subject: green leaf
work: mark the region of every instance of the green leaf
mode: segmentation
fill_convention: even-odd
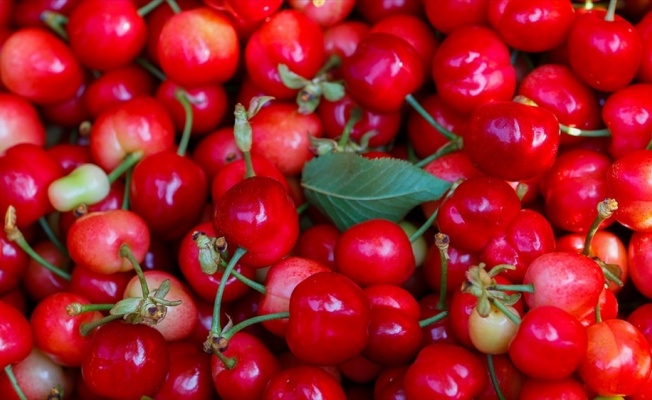
[[[342,231],[353,225],[370,219],[381,218],[398,222],[413,208],[424,202],[439,199],[452,184],[439,179],[417,167],[403,160],[386,158],[368,159],[353,153],[329,153],[313,159],[306,164],[302,172],[302,186],[309,202],[332,219],[335,225]]]

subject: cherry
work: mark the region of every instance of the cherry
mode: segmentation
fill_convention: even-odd
[[[36,28],[24,28],[13,33],[5,42],[2,48],[3,56],[0,62],[0,73],[3,83],[10,91],[38,104],[51,104],[67,100],[75,96],[84,79],[82,69],[69,47],[53,34],[42,29]],[[34,62],[35,58],[39,62]]]
[[[69,260],[50,240],[43,240],[34,244],[32,248],[39,256],[53,266],[59,269],[58,274],[46,268],[34,259],[30,259],[28,263],[23,277],[22,286],[29,298],[35,302],[39,302],[48,296],[58,292],[70,290],[70,276],[68,272],[70,269]]]
[[[650,207],[650,194],[652,190],[650,177],[652,173],[652,153],[648,150],[637,150],[629,153],[616,160],[608,169],[606,179],[609,192],[618,203],[618,208],[614,214],[614,218],[621,224],[636,231],[648,232],[652,231],[652,216],[649,211]]]
[[[306,14],[311,19],[318,23],[322,27],[326,28],[343,22],[352,11],[356,3],[356,0],[346,0],[335,2],[325,2],[319,5],[309,0],[290,0],[289,3],[291,7]]]
[[[423,3],[417,0],[394,0],[390,1],[380,0],[358,0],[356,3],[356,9],[367,22],[374,23],[388,16],[396,14],[400,14],[421,15],[423,12]]]
[[[188,341],[177,341],[166,344],[169,353],[170,363],[168,375],[162,387],[154,397],[159,400],[173,400],[181,398],[191,400],[208,400],[214,398],[215,392],[212,383],[210,364],[210,356],[202,352],[199,347]]]
[[[343,59],[347,58],[354,53],[358,44],[367,33],[370,27],[365,23],[361,21],[351,20],[346,20],[324,30],[324,41],[325,51],[327,56],[336,55]]]
[[[638,292],[647,298],[652,298],[652,287],[650,277],[650,271],[647,267],[650,255],[650,249],[652,249],[652,234],[641,232],[634,232],[629,241],[627,249],[628,259],[628,267],[631,280]]]
[[[366,357],[362,355],[358,355],[338,365],[337,369],[341,374],[347,380],[357,383],[368,383],[374,381],[383,369],[383,366],[370,360]]]
[[[441,42],[434,56],[432,74],[438,93],[442,100],[460,112],[469,113],[482,104],[498,100],[509,100],[513,97],[516,87],[516,76],[514,68],[511,64],[509,51],[507,46],[495,32],[488,28],[480,26],[470,26],[455,30]]]
[[[133,271],[115,272],[108,274],[100,272],[96,272],[82,265],[76,265],[72,271],[69,290],[88,299],[89,303],[100,304],[112,304],[122,299],[124,291],[128,283],[134,274]]]
[[[381,32],[367,34],[359,43],[354,53],[343,61],[342,72],[349,95],[364,108],[377,113],[390,113],[400,111],[406,97],[414,92],[423,84],[425,77],[423,62],[418,52],[403,39],[392,34]]]
[[[41,17],[44,11],[52,11],[65,16],[69,15],[74,8],[83,1],[79,0],[29,0],[27,1],[15,1],[15,2],[12,12],[12,21],[19,27],[45,27]]]
[[[306,396],[310,398],[320,398],[338,400],[343,400],[347,398],[341,385],[329,374],[320,368],[313,366],[306,365],[289,368],[279,372],[270,379],[262,395],[261,399],[295,398]]]
[[[551,381],[547,380],[527,379],[524,382],[519,399],[528,400],[556,399],[563,398],[569,400],[585,400],[589,399],[587,393],[582,384],[576,378],[569,378],[565,379]]]
[[[162,28],[171,17],[176,14],[168,2],[163,2],[144,16],[147,24],[147,38],[145,46],[145,52],[147,59],[153,62],[154,64],[159,65],[158,52],[158,43]],[[180,10],[190,10],[190,9],[202,7],[203,4],[201,0],[174,0]]]
[[[611,134],[611,139],[609,147],[609,153],[614,159],[618,159],[630,152],[645,149],[652,138],[649,132],[652,125],[652,119],[650,115],[652,108],[648,100],[652,90],[652,84],[634,84],[619,90],[608,97],[602,109],[602,117]]]
[[[229,163],[243,158],[242,152],[237,147],[233,133],[233,127],[222,127],[202,137],[193,149],[191,157],[204,171],[208,182],[212,182],[215,175],[220,169]]]
[[[243,159],[239,159],[228,163],[221,168],[215,175],[212,181],[211,190],[211,197],[214,202],[224,195],[229,189],[239,182],[245,179],[246,174],[247,162]],[[265,176],[273,179],[277,181],[289,192],[290,187],[286,178],[280,170],[270,161],[254,153],[250,158],[251,165],[256,176]]]
[[[643,17],[635,26],[636,29],[641,39],[642,47],[642,52],[641,50],[642,57],[640,65],[635,78],[640,82],[648,83],[652,83],[652,59],[650,50],[652,45],[652,13],[647,12]]]
[[[62,143],[58,143],[46,149],[51,158],[58,162],[62,169],[64,174],[68,174],[78,167],[83,164],[88,164],[92,163],[92,157],[88,146],[78,144]]]
[[[390,307],[372,307],[369,328],[369,340],[365,349],[362,354],[370,360],[383,365],[397,366],[410,362],[419,351],[421,347],[422,337],[423,333],[417,317],[411,316],[398,309]]]
[[[19,362],[25,359],[31,352],[33,345],[33,339],[31,327],[26,317],[22,313],[12,306],[4,302],[0,302],[0,330],[2,333],[0,341],[2,350],[0,353],[0,365],[4,370],[8,366]]]
[[[225,82],[233,76],[238,66],[240,53],[237,36],[234,26],[225,15],[206,7],[200,7],[183,11],[171,17],[162,28],[158,41],[158,59],[162,69],[169,79],[181,85],[190,87],[208,84],[219,84]]]
[[[0,154],[4,152],[11,147],[20,143],[31,143],[41,147],[45,146],[45,128],[37,113],[35,107],[21,96],[9,93],[1,93],[0,98]]]
[[[335,259],[335,247],[341,232],[333,225],[329,223],[321,223],[309,227],[301,232],[297,241],[294,251],[297,256],[312,259],[333,270],[336,270]]]
[[[19,247],[17,243],[8,239],[5,230],[0,231],[0,263],[2,267],[0,270],[0,293],[5,293],[17,287],[22,278],[27,267],[28,262],[30,259],[28,255]]]
[[[286,340],[291,352],[300,359],[313,364],[322,365],[336,365],[362,353],[368,342],[368,328],[370,321],[370,305],[362,289],[346,276],[333,272],[320,272],[310,276],[299,283],[291,293],[289,308],[290,316],[287,327]]]
[[[559,145],[560,133],[558,120],[553,113],[545,109],[528,105],[515,101],[495,101],[478,106],[473,112],[464,137],[464,148],[473,164],[481,171],[492,176],[511,181],[515,181],[533,178],[547,171],[554,163]]]
[[[501,393],[504,399],[520,399],[522,387],[526,378],[522,372],[517,369],[507,355],[495,355],[491,357],[491,362],[493,366],[493,370]],[[483,393],[475,398],[478,400],[494,400],[499,398],[496,392],[496,389],[493,384],[487,384]],[[488,382],[491,382],[491,370],[489,366],[489,357],[482,357],[481,359],[487,373]]]
[[[144,47],[146,40],[146,25],[144,20],[139,14],[135,4],[129,0],[120,0],[108,2],[99,0],[82,1],[71,13],[66,28],[69,38],[71,49],[81,64],[88,68],[105,71],[125,66],[134,60]]]
[[[117,399],[138,399],[143,395],[154,396],[163,384],[168,373],[169,363],[169,357],[166,342],[161,333],[152,327],[142,324],[129,324],[124,322],[116,321],[99,327],[94,331],[91,346],[84,359],[81,368],[82,375],[85,382],[91,390],[99,395]]]
[[[29,356],[13,367],[16,382],[27,399],[45,399],[55,393],[68,393],[72,392],[73,382],[71,378],[71,374],[60,365],[57,364],[36,348],[33,348]],[[7,400],[22,400],[17,394],[6,374],[0,375],[0,392],[3,393],[3,398]]]
[[[364,291],[368,299],[372,309],[379,308],[391,308],[396,310],[413,319],[418,320],[421,316],[421,312],[420,305],[409,291],[399,286],[388,284],[379,284],[366,287]]]
[[[247,21],[261,21],[271,16],[277,12],[282,5],[282,0],[242,0],[222,0],[224,7],[237,18]],[[217,0],[204,0],[205,3],[210,4]]]
[[[460,344],[453,332],[451,323],[452,321],[450,317],[447,317],[423,327],[422,346],[424,347],[433,343],[441,343]],[[421,312],[419,319],[424,320],[441,314],[440,295],[431,293],[424,296],[419,300],[419,304]],[[445,306],[452,310],[450,306],[450,301],[451,297],[448,297]],[[456,291],[456,293],[462,291]]]

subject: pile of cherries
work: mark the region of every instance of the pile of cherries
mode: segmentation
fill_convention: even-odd
[[[649,1],[481,0],[6,0],[0,2],[0,211],[4,216],[0,249],[0,399],[135,399],[381,399],[652,399],[652,5]],[[321,171],[328,185],[309,188],[327,201],[312,202],[301,171],[321,156],[346,165],[353,151],[358,165],[382,165],[388,158],[435,176],[446,192],[407,211],[398,221],[384,218],[402,196],[381,176]],[[350,223],[352,196],[370,218]],[[349,196],[330,190],[341,183],[357,189]]]

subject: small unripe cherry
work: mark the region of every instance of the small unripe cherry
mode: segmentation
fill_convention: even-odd
[[[48,188],[48,196],[51,203],[56,210],[62,212],[72,211],[82,204],[91,205],[101,201],[108,195],[111,184],[107,175],[102,168],[94,164],[87,163],[81,165],[74,169],[71,173],[52,182]]]

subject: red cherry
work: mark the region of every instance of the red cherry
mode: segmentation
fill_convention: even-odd
[[[69,280],[45,268],[34,259],[30,259],[24,274],[22,284],[23,288],[30,299],[35,302],[39,302],[48,296],[63,291],[68,291],[70,287]],[[33,250],[52,265],[58,268],[65,273],[69,273],[70,265],[68,258],[49,240],[43,240],[32,245]]]
[[[652,192],[652,152],[648,150],[638,150],[627,154],[617,160],[609,167],[606,178],[609,192],[618,203],[618,208],[614,214],[614,218],[621,224],[636,231],[647,232],[652,232],[652,214],[649,209],[652,205],[649,199]]]
[[[201,139],[194,148],[191,158],[204,170],[208,182],[213,182],[213,178],[220,169],[229,163],[243,158],[242,153],[237,147],[233,133],[233,127],[224,127],[219,129],[204,136]]]
[[[33,345],[33,339],[31,327],[25,316],[12,306],[4,302],[0,302],[0,331],[3,335],[0,335],[0,347],[3,351],[0,351],[0,365],[3,369],[8,365],[17,363],[23,360],[29,355]]]
[[[372,307],[369,328],[369,341],[363,353],[363,355],[372,361],[384,365],[396,366],[405,364],[412,360],[419,351],[421,346],[423,332],[418,320],[416,317],[407,315],[399,309],[388,307]]]
[[[388,16],[398,14],[423,15],[423,5],[421,1],[417,0],[394,0],[390,1],[382,0],[358,0],[356,3],[356,9],[368,23],[374,23]]]
[[[156,400],[176,400],[182,398],[188,400],[206,400],[214,398],[216,394],[212,384],[210,364],[210,356],[202,351],[200,347],[188,341],[177,341],[168,343],[168,347],[169,357],[171,361],[168,374],[164,384],[155,396]]]
[[[602,117],[611,134],[611,140],[609,146],[609,153],[614,159],[618,159],[631,152],[645,149],[650,141],[650,131],[652,127],[652,104],[649,100],[652,93],[652,84],[641,84],[630,85],[611,94],[607,99],[602,109]]]
[[[236,184],[245,179],[246,169],[246,162],[243,158],[228,163],[221,168],[215,175],[212,181],[211,190],[211,197],[213,201],[217,201],[221,197],[232,187]],[[267,159],[254,154],[250,156],[253,169],[257,176],[265,176],[277,180],[288,192],[290,188],[287,179],[277,167]]]
[[[21,96],[9,93],[0,93],[0,123],[3,127],[0,131],[0,154],[3,153],[12,146],[22,143],[31,143],[41,147],[45,146],[45,128],[37,113],[35,107]]]
[[[347,398],[341,385],[329,374],[320,368],[313,366],[306,365],[285,369],[271,377],[262,395],[261,399],[268,400],[283,398],[298,398],[302,397],[313,398],[320,398],[332,400],[343,400]]]
[[[263,20],[277,12],[282,5],[282,0],[222,0],[224,4],[222,5],[226,8],[238,18],[247,21],[259,21]],[[209,4],[217,0],[204,0],[205,3]]]
[[[445,34],[449,34],[458,29],[463,27],[475,25],[487,25],[487,15],[489,0],[469,0],[465,1],[449,0],[435,2],[429,1],[424,2],[426,15],[430,23],[436,30]]]
[[[642,52],[641,50],[642,58],[636,77],[639,82],[652,83],[652,13],[648,12],[643,17],[635,26],[636,29],[641,39],[642,47]]]
[[[301,232],[298,239],[294,250],[297,256],[311,259],[316,261],[333,270],[336,270],[334,249],[340,234],[339,230],[333,225],[329,223],[323,223],[311,226]]]
[[[13,6],[12,19],[16,26],[21,27],[46,27],[41,18],[43,11],[53,11],[67,17],[77,5],[83,1],[79,0],[30,0],[28,1],[15,1]],[[7,2],[11,4],[13,2]]]
[[[5,293],[17,287],[23,276],[30,258],[15,242],[8,239],[4,229],[0,234],[0,264],[2,267],[0,270],[0,293]]]
[[[128,282],[129,282],[134,274],[134,271],[116,272],[109,274],[94,271],[82,265],[76,265],[73,269],[70,284],[70,291],[82,296],[92,303],[99,304],[110,304],[115,303],[123,298],[123,294]]]
[[[324,43],[327,56],[332,55],[337,55],[343,59],[353,54],[358,44],[367,33],[370,27],[364,22],[353,20],[345,20],[325,30],[324,31]]]

